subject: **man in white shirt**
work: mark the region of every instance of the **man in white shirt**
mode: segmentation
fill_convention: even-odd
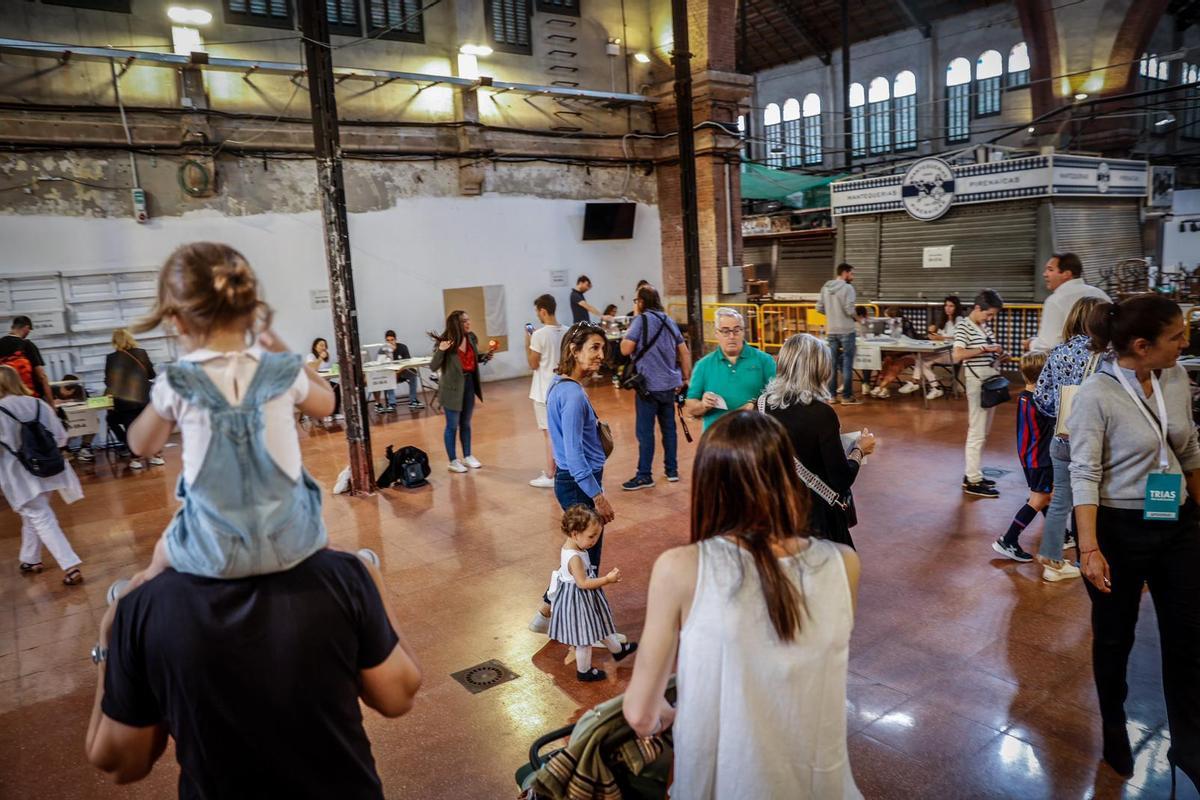
[[[1053,254],[1047,261],[1043,274],[1045,283],[1051,294],[1044,302],[1037,335],[1026,343],[1028,350],[1046,351],[1063,342],[1062,332],[1067,316],[1074,305],[1080,298],[1090,296],[1099,298],[1110,303],[1110,298],[1103,290],[1089,285],[1082,280],[1082,262],[1075,253]]]
[[[556,319],[557,302],[551,294],[543,294],[534,301],[535,311],[543,327],[533,330],[531,325],[526,325],[526,352],[528,364],[533,371],[530,394],[538,426],[542,431],[545,443],[546,467],[538,477],[530,481],[530,485],[539,488],[553,488],[556,468],[548,431],[546,400],[547,392],[554,378],[554,370],[559,365],[562,338],[566,330]]]

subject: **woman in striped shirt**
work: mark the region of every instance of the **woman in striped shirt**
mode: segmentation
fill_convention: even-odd
[[[972,310],[960,320],[955,332],[952,359],[966,367],[965,381],[968,404],[968,428],[965,447],[965,473],[962,485],[965,492],[971,495],[994,498],[1000,495],[993,482],[983,477],[981,467],[981,455],[994,415],[994,408],[983,408],[981,404],[982,386],[987,379],[999,374],[996,366],[1003,358],[1002,348],[997,344],[988,324],[1003,307],[1003,299],[992,289],[983,289],[975,296]]]

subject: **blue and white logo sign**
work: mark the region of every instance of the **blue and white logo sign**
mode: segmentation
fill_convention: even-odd
[[[944,215],[954,202],[955,188],[955,174],[949,164],[938,158],[929,157],[916,162],[906,171],[901,184],[901,198],[904,209],[914,218],[923,221],[932,221]]]

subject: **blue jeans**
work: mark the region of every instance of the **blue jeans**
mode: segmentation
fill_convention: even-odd
[[[456,411],[446,408],[445,412],[446,424],[444,432],[444,442],[447,454],[450,461],[456,460],[456,433],[462,445],[463,457],[469,457],[471,453],[471,420],[475,403],[474,383],[475,377],[474,373],[466,373],[464,379],[462,405],[461,410]]]
[[[853,366],[856,350],[856,333],[852,332],[844,334],[827,334],[827,342],[831,351],[833,370],[830,388],[831,394],[836,398],[838,391],[838,372],[840,366],[843,376],[843,397],[848,398],[852,397]]]
[[[556,498],[560,506],[564,511],[574,505],[582,504],[590,508],[595,508],[594,499],[585,493],[568,471],[559,467],[554,475],[555,483],[554,489]],[[599,569],[603,540],[603,532],[593,546],[587,551],[592,565]],[[592,474],[595,479],[602,487],[603,467]]]
[[[1055,437],[1051,441],[1049,450],[1053,469],[1053,493],[1050,505],[1047,510],[1038,555],[1056,561],[1062,561],[1067,520],[1073,516],[1073,497],[1070,479],[1070,448],[1068,442]]]
[[[406,379],[408,386],[408,396],[410,404],[419,399],[420,384],[418,375],[414,372],[410,372]],[[397,400],[396,390],[392,389],[388,389],[383,392],[386,405],[395,407]]]
[[[664,455],[664,469],[668,476],[678,475],[677,452],[677,431],[675,419],[675,396],[673,390],[651,392],[651,399],[645,399],[635,392],[636,434],[639,450],[637,478],[652,478],[652,467],[655,448],[654,433],[656,419],[661,432]]]

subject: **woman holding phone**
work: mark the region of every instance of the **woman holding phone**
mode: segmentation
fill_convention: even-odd
[[[471,453],[471,422],[476,399],[483,401],[478,368],[492,359],[499,343],[492,341],[487,352],[481,353],[478,348],[477,337],[471,331],[471,320],[465,311],[457,310],[448,315],[443,333],[428,332],[435,344],[430,365],[431,370],[440,373],[438,395],[445,413],[444,443],[449,461],[448,468],[451,472],[466,473],[469,469],[479,469],[484,465]],[[459,461],[456,453],[456,439],[461,442],[464,457]]]

